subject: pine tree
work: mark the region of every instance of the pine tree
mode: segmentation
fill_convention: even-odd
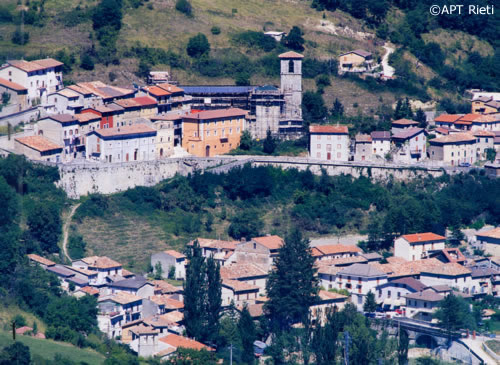
[[[401,365],[406,365],[408,362],[408,354],[409,338],[408,333],[404,330],[400,330],[399,337],[397,353],[398,353],[398,364]]]
[[[371,291],[369,291],[366,297],[366,300],[363,306],[363,310],[366,312],[368,312],[372,313],[376,311],[377,305],[374,293]]]
[[[317,285],[316,270],[314,266],[315,261],[311,253],[309,245],[309,240],[303,238],[301,233],[296,229],[289,234],[285,240],[285,244],[280,248],[278,256],[275,261],[275,267],[269,276],[266,287],[269,299],[264,308],[271,323],[272,332],[278,332],[281,330],[288,330],[292,324],[304,321],[309,312],[309,308],[317,299],[317,295],[318,289]]]
[[[344,107],[340,101],[336,98],[334,102],[333,107],[331,111],[332,116],[335,118],[339,118],[343,116],[344,114]]]
[[[403,103],[401,99],[398,99],[395,109],[394,114],[394,119],[397,120],[404,118]]]
[[[413,117],[414,117],[410,102],[409,101],[408,97],[406,97],[403,107],[404,113],[405,116],[402,118],[413,119]]]
[[[214,260],[213,255],[207,259],[206,268],[207,286],[205,315],[207,320],[204,332],[204,338],[210,342],[214,343],[219,332],[219,319],[221,311],[222,300],[221,295],[221,286],[220,267],[219,263]]]
[[[201,249],[197,240],[193,244],[192,250],[189,250],[187,256],[189,263],[186,272],[186,279],[184,283],[184,318],[186,330],[188,336],[196,339],[201,340],[203,336],[204,323],[203,325],[204,302],[206,289],[205,278],[206,280],[206,264]]]
[[[325,365],[334,364],[336,359],[338,346],[338,339],[341,328],[341,323],[339,313],[331,311],[327,313],[326,322],[324,326],[316,326],[313,335],[313,339],[312,346],[316,360],[316,365]]]
[[[243,349],[242,360],[245,363],[250,364],[254,364],[254,346],[253,344],[256,339],[256,331],[254,323],[246,305],[245,305],[243,309],[238,323],[238,327],[240,335],[242,345]]]
[[[427,119],[425,113],[419,108],[416,113],[415,117],[415,121],[416,121],[419,123],[418,127],[421,128],[426,128],[427,126]]]

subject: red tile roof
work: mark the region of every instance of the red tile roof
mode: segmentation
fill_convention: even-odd
[[[431,144],[446,144],[464,142],[471,142],[476,141],[474,137],[467,133],[455,133],[447,135],[437,138],[433,139],[428,142]]]
[[[87,112],[89,113],[75,114],[74,117],[81,123],[85,123],[91,121],[97,121],[101,120],[101,116],[98,115],[91,112]]]
[[[45,152],[60,149],[62,150],[63,146],[57,144],[40,135],[36,135],[34,136],[29,136],[16,138],[15,140],[20,143],[28,147],[41,152]]]
[[[429,273],[438,275],[453,276],[471,274],[471,270],[455,262],[443,264],[436,266],[432,266],[421,270],[421,275],[424,273]]]
[[[101,129],[92,132],[102,137],[121,136],[131,135],[138,134],[144,134],[154,132],[156,133],[156,130],[144,124],[134,124],[134,125],[111,128]]]
[[[425,232],[427,233],[422,233],[403,235],[402,237],[410,243],[420,243],[434,241],[443,241],[447,238],[444,237],[431,232]]]
[[[81,260],[89,266],[99,268],[105,269],[110,268],[120,267],[123,266],[119,263],[105,256],[89,256],[91,257],[82,258]]]
[[[416,121],[403,118],[404,119],[399,119],[392,122],[393,125],[418,125],[418,122]]]
[[[233,117],[244,117],[248,112],[242,109],[236,108],[230,108],[226,109],[221,109],[202,111],[197,113],[193,113],[189,115],[184,117],[184,119],[193,119],[206,120],[222,118]]]
[[[280,248],[284,243],[283,239],[280,237],[276,235],[271,235],[273,236],[265,236],[252,238],[252,240],[263,245],[269,249],[272,250],[276,250]]]
[[[358,253],[362,252],[360,248],[354,245],[334,244],[330,245],[326,245],[316,246],[315,249],[316,249],[323,253],[323,255],[326,255],[342,253]]]
[[[309,128],[310,133],[314,133],[339,134],[348,134],[348,127],[346,126],[321,125],[320,125],[311,125]]]
[[[459,120],[463,115],[461,114],[443,114],[435,118],[435,122],[442,122],[449,123],[453,123]]]
[[[169,334],[169,335],[158,340],[178,349],[179,347],[191,349],[198,350],[198,351],[204,349],[209,351],[213,351],[213,349],[199,342],[192,339],[174,334]]]
[[[187,257],[183,254],[177,251],[173,250],[166,250],[163,252],[177,259],[178,258],[185,258]]]
[[[158,87],[165,90],[166,91],[171,93],[184,92],[184,90],[183,89],[171,84],[166,83],[162,83],[162,84],[155,85]]]
[[[222,279],[227,279],[231,280],[242,279],[254,277],[268,276],[268,273],[259,267],[255,265],[251,264],[232,264],[232,265],[220,267],[220,273]]]
[[[500,239],[500,227],[496,227],[496,228],[490,230],[477,233],[476,236],[481,237],[493,238]]]
[[[133,100],[142,106],[152,106],[157,105],[157,101],[153,98],[149,96],[139,96],[141,97],[137,97],[133,98]]]
[[[293,58],[297,59],[304,58],[304,56],[303,55],[293,51],[290,51],[283,53],[279,55],[279,58]]]
[[[42,70],[59,66],[64,64],[56,60],[49,58],[45,59],[36,60],[32,61],[18,60],[7,61],[8,64],[19,69],[26,72],[30,72]]]
[[[356,143],[371,143],[372,141],[372,139],[370,135],[366,134],[357,134],[355,138]]]
[[[160,87],[156,86],[148,86],[143,88],[143,90],[144,90],[151,94],[159,97],[163,96],[167,96],[171,94],[172,93]]]
[[[2,78],[0,78],[0,85],[1,85],[12,90],[19,91],[27,91],[27,89],[23,87],[23,86],[13,82],[7,80]]]
[[[99,294],[99,290],[93,287],[87,286],[83,287],[78,290],[81,291],[89,295],[90,295],[94,296]]]
[[[470,113],[463,116],[459,119],[459,121],[464,122],[471,122],[476,120],[480,118],[482,116],[479,114],[474,114]]]

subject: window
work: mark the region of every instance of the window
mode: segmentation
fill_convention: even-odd
[[[207,137],[208,136],[210,136],[210,132],[208,129],[206,132]]]
[[[331,140],[331,135],[328,135],[327,138],[327,140]]]
[[[423,304],[425,309],[426,307],[427,309],[427,302],[425,302]]]
[[[294,64],[293,60],[289,60],[288,68],[288,72],[290,73],[294,73]]]
[[[321,153],[319,152],[317,152],[317,158],[321,158]]]
[[[332,149],[332,145],[331,144],[327,144],[327,151],[331,151]]]
[[[387,297],[390,298],[391,296],[391,292],[389,289],[388,292]]]
[[[217,136],[217,131],[215,128],[214,132],[214,136]]]
[[[340,159],[341,158],[341,154],[339,151],[337,154],[337,158]]]
[[[229,134],[232,134],[232,128],[229,129]]]
[[[321,140],[321,135],[317,135],[317,140]]]
[[[341,149],[341,144],[337,144],[337,149]]]
[[[414,139],[417,141],[418,141],[418,136]]]

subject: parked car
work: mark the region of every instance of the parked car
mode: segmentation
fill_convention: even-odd
[[[462,163],[460,163],[459,166],[462,167],[470,167],[471,165],[470,163],[464,162]]]
[[[376,318],[376,314],[373,312],[366,312],[364,313],[365,317],[370,318]]]

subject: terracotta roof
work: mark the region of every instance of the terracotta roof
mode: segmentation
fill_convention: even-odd
[[[450,129],[442,127],[439,127],[434,130],[435,131],[442,134],[447,135],[450,133]]]
[[[500,101],[496,101],[493,100],[488,102],[484,105],[497,109],[499,109],[500,107]]]
[[[186,258],[187,257],[183,254],[177,251],[173,250],[165,250],[163,252],[177,259],[184,258]]]
[[[191,114],[184,117],[186,119],[191,119],[206,120],[222,118],[233,117],[241,117],[247,115],[248,112],[242,109],[236,108],[229,108],[227,109],[220,109],[203,111]]]
[[[472,101],[478,101],[487,102],[493,99],[491,96],[479,96],[474,98],[473,97]]]
[[[329,300],[342,299],[346,299],[349,297],[338,293],[326,291],[327,290],[320,290],[318,294],[319,298],[322,300]]]
[[[122,269],[122,277],[127,278],[127,277],[134,276],[135,274],[128,270],[124,269]]]
[[[75,98],[79,97],[80,94],[73,90],[68,88],[64,88],[64,89],[58,91],[54,94],[58,94],[68,98]]]
[[[92,81],[90,82],[82,82],[75,85],[68,86],[73,90],[77,91],[83,94],[93,94],[105,99],[117,97],[121,97],[133,94],[135,90],[126,89],[118,87],[105,84],[100,81]]]
[[[169,321],[162,317],[157,315],[153,315],[143,320],[143,323],[151,327],[167,327],[173,324],[173,322]]]
[[[141,325],[134,326],[129,328],[129,331],[134,333],[137,335],[157,334],[159,334],[159,330],[157,330],[151,327],[140,324]]]
[[[99,294],[99,290],[96,288],[88,286],[86,286],[81,288],[77,291],[80,291],[86,293],[86,294],[94,296]]]
[[[420,128],[413,127],[401,131],[393,135],[392,139],[407,139],[412,137],[424,131],[424,129]]]
[[[434,291],[438,293],[447,293],[452,291],[452,287],[451,289],[448,285],[444,285],[445,284],[441,285],[437,285],[429,286],[426,288]]]
[[[342,253],[361,253],[361,250],[358,246],[352,245],[336,244],[332,244],[330,245],[326,245],[316,246],[315,249],[316,249],[323,253],[323,255],[328,255]]]
[[[454,276],[470,274],[471,270],[457,263],[446,263],[438,266],[429,267],[421,269],[421,275],[425,273],[435,274],[437,275]]]
[[[474,114],[470,113],[463,116],[459,119],[459,121],[466,122],[471,122],[476,120],[480,118],[482,116],[479,114]]]
[[[420,243],[434,241],[443,241],[447,238],[444,237],[431,232],[425,232],[427,233],[423,233],[409,234],[401,236],[403,238],[410,243]]]
[[[348,134],[348,127],[346,126],[322,125],[311,125],[309,128],[310,133],[316,133],[335,134]]]
[[[157,86],[147,86],[142,89],[153,95],[161,97],[162,96],[167,96],[171,94],[171,92],[169,92],[162,88]]]
[[[181,312],[175,310],[161,315],[161,318],[165,320],[173,323],[177,323],[182,322],[184,318],[184,314]]]
[[[475,138],[471,135],[467,133],[454,133],[448,135],[433,139],[428,142],[431,144],[445,144],[465,142],[471,142],[475,141]]]
[[[231,289],[236,292],[247,291],[258,291],[259,289],[260,288],[255,285],[250,284],[243,281],[226,279],[223,279],[222,284],[222,285],[227,287]]]
[[[132,98],[127,98],[129,99],[123,99],[115,100],[114,103],[126,109],[131,108],[136,108],[141,106],[141,104],[136,101]]]
[[[463,115],[464,114],[443,114],[435,118],[435,122],[453,123],[459,120]]]
[[[201,238],[197,238],[198,244],[199,244],[201,248],[215,248],[222,249],[235,250],[236,246],[239,242],[240,241],[228,241],[213,239]],[[193,245],[195,240],[188,242],[187,246],[191,246]]]
[[[119,267],[123,266],[119,263],[105,256],[92,256],[90,257],[82,258],[81,261],[92,267],[94,267],[103,269]]]
[[[110,300],[123,305],[126,304],[139,301],[143,301],[141,300],[143,299],[133,294],[122,291],[115,294],[107,296],[102,297],[97,301],[101,301]]]
[[[75,122],[76,120],[77,119],[73,116],[75,115],[67,114],[52,114],[42,119],[51,119],[60,123],[66,123]]]
[[[88,89],[78,85],[69,85],[68,88],[83,95],[88,95],[92,94],[92,91]]]
[[[483,130],[475,130],[477,131],[472,131],[471,134],[475,136],[484,137],[495,137],[495,133]]]
[[[22,70],[26,72],[30,72],[42,70],[62,65],[64,64],[54,59],[48,58],[47,59],[43,59],[31,61],[19,60],[15,60],[7,61],[7,63],[14,67]]]
[[[355,136],[355,139],[356,143],[371,143],[372,141],[372,139],[370,135],[366,134],[359,134]]]
[[[170,296],[164,295],[154,295],[149,298],[150,300],[159,305],[164,305],[166,309],[173,310],[182,309],[184,308],[184,304],[182,302],[172,298]]]
[[[170,334],[158,340],[178,349],[179,347],[191,349],[198,350],[198,351],[204,349],[209,351],[213,351],[213,349],[199,342],[192,339],[174,334]]]
[[[304,58],[304,56],[303,55],[293,51],[290,51],[283,53],[279,55],[279,58]]]
[[[168,92],[173,93],[184,92],[184,89],[180,88],[177,86],[171,84],[165,83],[161,83],[163,84],[157,84],[156,86]]]
[[[435,258],[424,259],[420,260],[411,261],[401,260],[396,260],[390,261],[388,257],[388,264],[370,263],[371,265],[376,267],[380,270],[386,272],[390,278],[394,278],[408,276],[415,276],[420,274],[423,269],[430,268],[437,266],[441,266],[444,264]]]
[[[259,267],[252,264],[244,264],[233,264],[228,266],[224,266],[220,267],[220,271],[222,279],[241,279],[253,277],[266,276],[269,274]]]
[[[283,239],[280,237],[276,235],[270,235],[272,236],[253,237],[252,240],[266,247],[271,250],[276,250],[280,248],[284,243]]]
[[[462,253],[458,248],[446,248],[440,251],[445,255],[449,262],[462,262],[466,260],[465,256]]]
[[[472,278],[487,277],[496,276],[500,275],[500,272],[494,269],[490,268],[478,268],[472,270],[471,275]]]
[[[55,265],[55,262],[40,256],[36,254],[29,254],[27,255],[29,259],[36,262],[47,266],[51,266]]]
[[[319,266],[326,266],[330,265],[339,266],[347,266],[348,264],[361,263],[366,263],[368,260],[364,257],[360,255],[356,256],[347,257],[335,258],[326,259],[320,260],[315,262]]]
[[[131,135],[135,135],[148,134],[152,133],[156,134],[156,130],[144,124],[135,124],[131,125],[112,128],[100,129],[91,132],[103,137],[124,136]]]
[[[162,280],[154,280],[151,282],[154,286],[155,292],[159,291],[164,294],[181,292],[182,290],[178,288],[173,285],[166,282]]]
[[[477,236],[491,238],[500,239],[500,227],[496,227],[496,228],[486,231],[478,233],[475,235]]]
[[[264,315],[264,311],[263,308],[264,304],[262,303],[258,303],[256,304],[251,304],[247,306],[247,308],[249,312],[251,317],[254,318],[260,317]]]
[[[86,276],[93,276],[98,274],[98,272],[97,271],[85,269],[77,267],[66,265],[67,268],[74,271],[82,274]]]
[[[416,121],[403,118],[404,119],[399,119],[392,122],[393,125],[408,125],[406,126],[413,125],[418,125],[418,122]]]
[[[91,121],[100,121],[101,119],[102,118],[98,115],[93,113],[83,113],[81,114],[75,114],[74,117],[81,123],[85,123]]]
[[[41,152],[46,152],[56,150],[62,150],[63,146],[57,144],[40,135],[33,136],[19,137],[14,140],[28,147]]]
[[[12,90],[19,91],[27,91],[27,89],[21,85],[14,82],[12,82],[2,78],[0,78],[0,85],[1,85]]]
[[[331,265],[324,265],[326,266],[320,265],[316,265],[319,267],[317,272],[320,274],[327,275],[336,275],[339,271],[343,269],[343,267]]]
[[[408,299],[421,300],[431,302],[438,302],[444,299],[443,295],[438,294],[432,290],[423,290],[425,291],[421,291],[414,293],[409,294],[404,297]]]

